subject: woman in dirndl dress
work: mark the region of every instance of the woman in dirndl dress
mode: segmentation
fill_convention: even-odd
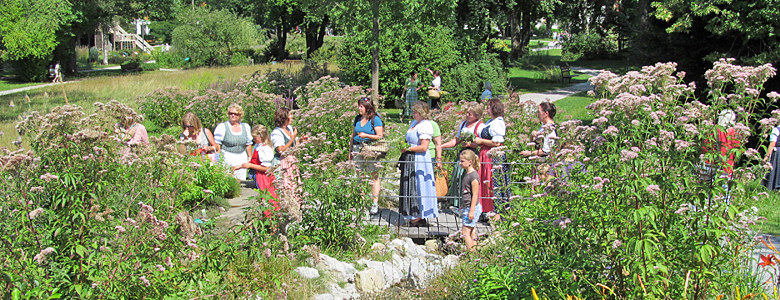
[[[772,167],[768,172],[762,182],[762,184],[770,190],[776,190],[780,189],[780,154],[776,150],[778,137],[780,136],[780,127],[776,127],[771,130],[769,138],[769,144],[767,154],[764,161],[769,161]]]
[[[413,204],[401,202],[399,210],[404,219],[410,220],[410,225],[415,226],[427,226],[426,218],[438,218],[438,205],[432,161],[428,147],[433,137],[433,128],[430,122],[430,111],[427,104],[423,102],[418,102],[413,107],[413,114],[414,118],[406,134],[406,141],[411,147],[407,148],[402,151],[407,157],[412,153],[414,154],[414,168],[406,168],[402,169],[402,174],[402,178],[414,178],[415,182],[413,186],[416,196],[404,195],[408,197],[398,199],[401,201],[411,202],[412,201],[416,202],[418,209],[409,211],[402,209],[405,207],[413,207]],[[407,194],[412,189],[406,189]],[[414,175],[408,174],[412,170]],[[402,182],[402,186],[409,186]],[[407,174],[403,174],[406,169]]]
[[[480,179],[482,180],[480,188],[480,201],[485,212],[494,211],[498,214],[506,211],[511,192],[509,185],[509,164],[506,163],[506,155],[502,153],[499,155],[492,155],[489,153],[492,148],[501,146],[505,143],[506,128],[506,124],[503,118],[504,112],[504,104],[498,99],[489,99],[487,112],[491,119],[486,122],[486,126],[474,141],[477,144],[481,145],[479,157],[481,162],[480,171]]]
[[[228,107],[228,121],[217,125],[214,131],[214,139],[217,145],[217,149],[225,164],[230,167],[239,166],[249,161],[252,154],[252,144],[251,129],[249,124],[240,122],[244,112],[242,107],[235,102]],[[243,181],[247,179],[247,169],[239,169],[232,172],[236,179]]]
[[[409,78],[406,83],[405,87],[406,89],[402,95],[405,100],[406,105],[403,112],[404,117],[411,117],[413,113],[412,112],[412,106],[419,100],[419,96],[418,92],[421,85],[417,78],[418,76],[417,72],[412,71]]]
[[[279,107],[275,113],[274,118],[274,122],[277,127],[273,130],[270,137],[273,144],[274,154],[273,165],[277,167],[275,174],[277,179],[281,179],[281,194],[285,199],[290,198],[300,201],[298,197],[300,193],[297,192],[301,183],[297,158],[291,154],[282,154],[296,145],[298,141],[304,142],[308,139],[305,135],[298,138],[298,130],[293,128],[292,124],[293,116],[289,108],[283,107]]]
[[[463,151],[471,149],[474,153],[479,153],[477,144],[472,142],[466,143],[462,137],[467,134],[470,134],[477,138],[486,125],[480,121],[483,114],[483,108],[480,104],[472,102],[463,106],[465,113],[465,120],[460,123],[455,138],[442,145],[442,148],[452,148],[460,145],[461,147],[456,158],[458,160]],[[452,171],[447,196],[450,206],[450,210],[457,211],[462,197],[462,193],[461,182],[464,171],[459,164],[455,164]]]

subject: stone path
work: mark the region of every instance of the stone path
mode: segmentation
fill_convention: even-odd
[[[594,86],[588,82],[575,84],[563,88],[541,93],[532,93],[520,95],[520,102],[533,101],[538,104],[546,101],[549,102],[553,102],[584,91],[593,90]],[[576,67],[571,67],[571,70],[593,76],[597,76],[602,70],[589,69]]]
[[[220,218],[229,220],[230,225],[236,225],[240,224],[244,222],[244,209],[249,207],[253,204],[248,198],[258,195],[257,191],[246,186],[253,186],[252,181],[244,181],[241,185],[241,196],[230,199],[227,199],[230,206],[226,211],[221,214]]]

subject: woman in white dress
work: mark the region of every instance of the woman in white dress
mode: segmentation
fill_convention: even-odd
[[[244,112],[240,105],[233,103],[228,108],[228,121],[217,125],[214,131],[214,139],[217,145],[217,150],[226,165],[230,167],[239,166],[249,161],[252,154],[253,149],[252,145],[253,141],[249,124],[240,122]],[[233,176],[239,180],[246,180],[247,176],[247,169],[238,169],[233,172]]]

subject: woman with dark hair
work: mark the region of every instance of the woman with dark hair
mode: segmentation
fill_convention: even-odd
[[[497,213],[503,212],[506,208],[506,204],[511,196],[511,192],[509,186],[509,166],[506,162],[506,155],[502,152],[499,154],[490,154],[491,148],[503,146],[505,141],[506,129],[506,124],[503,118],[504,112],[504,104],[498,99],[490,99],[487,103],[487,111],[491,119],[486,122],[486,126],[474,140],[475,143],[481,146],[479,155],[481,163],[480,169],[480,177],[482,181],[480,189],[480,201],[484,211],[495,211]],[[498,202],[494,210],[493,196]]]
[[[349,159],[354,159],[361,171],[366,171],[371,173],[372,183],[372,196],[373,203],[369,211],[371,215],[378,213],[378,198],[381,188],[381,183],[379,176],[377,165],[379,159],[375,157],[369,157],[361,152],[364,145],[377,141],[383,137],[383,122],[376,112],[373,102],[368,98],[364,97],[357,102],[359,115],[353,120],[353,132],[350,139],[350,150]]]
[[[214,131],[214,139],[217,145],[216,148],[226,165],[230,167],[236,166],[248,162],[252,154],[252,144],[251,129],[249,124],[241,122],[242,117],[244,113],[242,108],[238,103],[233,103],[228,108],[228,121],[218,124]],[[246,180],[247,176],[247,169],[240,169],[233,171],[233,176],[239,180]]]
[[[418,92],[421,85],[417,79],[418,73],[414,71],[410,72],[410,77],[407,81],[405,85],[406,89],[402,95],[402,98],[405,98],[406,106],[403,112],[404,117],[411,117],[413,113],[412,112],[412,107],[415,102],[419,101],[419,97]]]
[[[428,97],[428,103],[430,109],[440,109],[439,102],[440,98],[440,94],[442,90],[441,87],[441,71],[437,70],[425,69],[429,71],[434,78],[428,90],[434,90],[438,92],[439,96],[437,97]]]
[[[413,114],[414,118],[406,134],[406,141],[411,147],[402,150],[402,162],[399,166],[401,170],[401,190],[399,194],[399,214],[406,219],[411,221],[411,225],[418,226],[427,226],[426,218],[438,218],[438,204],[434,181],[434,177],[432,161],[428,148],[434,133],[430,120],[430,111],[426,103],[418,102],[413,106]]]
[[[212,132],[208,129],[202,127],[202,124],[197,115],[191,112],[186,112],[182,118],[181,123],[183,131],[179,137],[180,141],[184,141],[191,140],[197,142],[196,146],[190,147],[186,147],[182,144],[182,151],[186,153],[191,153],[194,155],[201,154],[208,157],[212,162],[216,162],[218,156],[216,151],[218,146],[214,139]]]
[[[270,138],[273,145],[274,155],[272,166],[278,166],[275,172],[276,178],[280,178],[282,182],[281,194],[283,194],[283,198],[292,198],[298,196],[294,191],[300,183],[300,179],[297,165],[298,159],[293,155],[284,155],[283,152],[295,146],[298,141],[306,142],[307,136],[298,137],[298,131],[291,126],[293,116],[289,108],[281,107],[276,110],[274,117],[274,122],[276,127],[271,133]]]
[[[553,119],[556,114],[556,108],[554,104],[547,102],[539,103],[538,114],[539,120],[542,124],[539,130],[531,133],[532,140],[537,142],[538,146],[540,141],[542,143],[538,149],[531,151],[522,151],[520,154],[527,157],[532,156],[548,156],[553,149],[557,136],[557,132],[555,129],[555,123]]]

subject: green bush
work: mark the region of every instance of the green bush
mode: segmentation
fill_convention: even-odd
[[[233,66],[244,66],[249,65],[249,60],[247,56],[242,53],[237,53],[233,55],[232,55],[230,59],[230,65]]]
[[[12,60],[11,63],[14,69],[14,73],[20,81],[45,81],[48,74],[48,67],[51,62],[52,55],[43,58],[37,58],[30,56],[22,59]]]
[[[309,59],[321,64],[322,63],[338,63],[340,50],[343,44],[343,38],[326,36],[324,39],[322,47],[310,54],[308,58]]]
[[[152,51],[151,56],[160,67],[169,68],[175,68],[177,69],[187,67],[188,63],[182,53],[174,48],[169,51],[164,51],[160,48],[156,48]]]
[[[256,44],[258,40],[257,29],[249,19],[243,18],[227,10],[212,10],[205,8],[198,8],[194,10],[186,10],[177,16],[182,25],[178,26],[173,32],[173,44],[177,51],[191,58],[191,66],[206,66],[229,65],[231,56],[246,51]]]
[[[444,26],[423,26],[419,24],[409,25],[405,24],[386,29],[390,34],[380,34],[380,94],[386,95],[388,100],[393,100],[401,95],[404,85],[411,71],[417,71],[421,81],[427,85],[431,82],[432,76],[425,69],[439,70],[443,71],[442,80],[443,89],[449,91],[451,87],[449,82],[452,78],[445,71],[462,62],[452,30]],[[370,86],[371,78],[371,55],[370,48],[372,44],[370,31],[364,31],[345,37],[339,57],[339,66],[353,84],[366,86]]]
[[[445,95],[442,99],[446,101],[473,100],[479,100],[480,95],[484,90],[484,82],[491,82],[494,95],[505,90],[507,81],[503,65],[498,58],[498,54],[491,54],[482,59],[467,63],[458,64],[443,72],[442,76],[443,80],[443,89],[451,93],[449,95]]]
[[[615,54],[617,50],[617,42],[612,36],[604,36],[595,32],[588,34],[578,34],[566,39],[562,42],[562,47],[565,54],[574,58],[578,57],[584,59],[598,59],[607,58]]]
[[[159,67],[157,63],[141,63],[140,66],[143,71],[154,71],[159,70]]]

